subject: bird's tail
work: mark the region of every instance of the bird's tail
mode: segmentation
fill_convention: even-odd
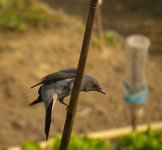
[[[39,94],[38,98],[31,103],[30,102],[30,106],[37,104],[42,102],[41,96]]]
[[[46,110],[45,121],[45,130],[46,138],[46,142],[48,139],[49,133],[51,121],[52,110],[53,104],[53,99],[50,104],[48,106]]]
[[[46,105],[46,110],[45,123],[45,127],[46,141],[48,140],[49,132],[50,131],[51,117],[54,106],[56,104],[57,98],[57,94],[55,94],[54,93],[53,98],[48,105],[47,107]]]

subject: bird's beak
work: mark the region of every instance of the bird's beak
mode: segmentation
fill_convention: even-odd
[[[102,93],[103,94],[107,94],[101,89],[98,91]]]

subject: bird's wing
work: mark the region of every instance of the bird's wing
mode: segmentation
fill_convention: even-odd
[[[30,102],[30,106],[43,102],[42,100],[41,93],[41,86],[38,91],[38,98],[31,103]]]
[[[45,83],[47,84],[51,82],[56,82],[60,80],[68,79],[75,78],[77,69],[75,68],[70,68],[62,70],[61,70],[57,72],[50,74],[42,78],[40,82],[35,85],[34,85],[30,88],[36,87],[38,85]]]
[[[50,129],[51,119],[52,112],[57,99],[57,94],[55,94],[54,93],[53,98],[52,100],[46,108],[45,124],[45,128],[46,140],[48,139]]]
[[[39,95],[37,99],[30,103],[30,106],[43,102],[40,95]]]

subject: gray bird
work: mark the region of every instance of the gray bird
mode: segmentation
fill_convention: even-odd
[[[57,100],[61,103],[67,106],[68,106],[64,101],[64,97],[69,96],[71,93],[73,86],[76,74],[77,69],[75,68],[67,68],[69,69],[61,70],[59,71],[48,75],[42,78],[40,82],[37,84],[31,87],[32,88],[42,84],[39,89],[38,92],[38,98],[31,103],[30,106],[37,104],[41,102],[44,102],[45,107],[46,111],[45,120],[45,128],[46,140],[48,139],[51,121],[51,117],[52,111]],[[84,75],[82,81],[80,91],[86,91],[84,92],[93,91],[97,91],[102,93],[105,94],[105,93],[102,89],[98,81],[92,77],[87,75]]]

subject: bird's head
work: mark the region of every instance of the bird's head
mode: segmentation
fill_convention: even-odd
[[[83,78],[82,85],[81,86],[81,90],[86,92],[91,91],[95,91],[103,93],[101,94],[105,94],[105,93],[102,89],[98,81],[94,78],[90,76],[85,75]]]

